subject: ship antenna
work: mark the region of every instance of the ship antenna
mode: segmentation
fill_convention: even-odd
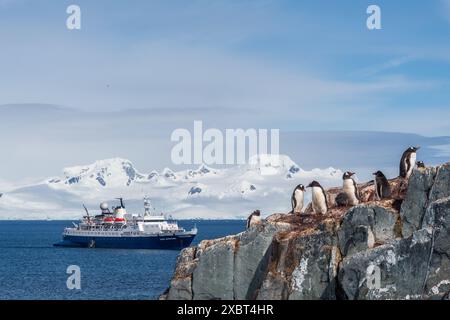
[[[90,217],[89,212],[86,206],[83,204],[83,206],[87,214],[88,221],[90,222]]]
[[[125,208],[123,201],[123,198],[115,198],[120,201],[120,204],[122,208]]]

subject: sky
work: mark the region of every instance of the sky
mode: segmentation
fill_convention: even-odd
[[[278,128],[282,133],[319,132],[368,131],[417,134],[429,137],[450,136],[450,1],[355,1],[211,0],[111,1],[0,0],[0,116],[3,120],[0,130],[0,141],[5,157],[0,173],[0,181],[42,177],[59,173],[62,167],[92,162],[98,159],[118,156],[129,158],[145,170],[173,167],[170,162],[170,133],[177,128],[192,129],[194,120],[201,120],[209,128]],[[367,30],[367,6],[375,4],[381,8],[382,30]],[[81,30],[68,30],[66,7],[75,3],[81,7]],[[281,140],[282,150],[298,154],[295,160],[301,166],[313,152],[317,159],[317,149],[297,151],[293,142],[286,148]],[[322,160],[318,165],[334,164]],[[353,148],[348,142],[345,148]]]

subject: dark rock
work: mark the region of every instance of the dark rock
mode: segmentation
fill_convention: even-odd
[[[208,299],[252,299],[256,297],[255,292],[261,285],[266,272],[273,235],[279,230],[287,230],[290,226],[286,224],[278,223],[271,224],[265,223],[252,228],[240,234],[219,239],[202,241],[197,247],[193,247],[182,250],[177,262],[177,266],[173,277],[167,299],[183,299],[188,300],[193,299],[197,300]]]
[[[408,239],[396,240],[391,243],[369,250],[363,251],[348,257],[344,258],[340,268],[338,280],[344,292],[347,299],[356,300],[413,299],[421,298],[424,292],[424,282],[426,279],[429,256],[431,245],[431,235],[425,230],[420,230]],[[376,278],[376,274],[379,274],[379,282],[372,280]],[[374,270],[379,270],[379,272],[374,272]]]
[[[432,243],[433,251],[430,257],[427,281],[426,284],[426,291],[428,295],[442,297],[446,292],[450,291],[450,196],[433,202],[429,207],[425,215],[423,226],[424,229],[429,230],[432,234]]]
[[[434,168],[415,169],[409,181],[409,186],[405,200],[402,205],[401,212],[401,216],[403,224],[403,236],[407,237],[417,230],[421,227],[426,209],[434,201],[450,196],[450,163]]]
[[[192,283],[193,299],[200,300],[215,299],[226,300],[230,300],[234,299],[234,257],[238,242],[237,237],[231,237],[225,241],[221,241],[202,250],[198,250],[196,257],[198,261],[192,275]]]
[[[399,225],[399,213],[393,210],[375,205],[359,205],[349,210],[343,219],[341,226],[338,233],[339,237],[339,247],[343,255],[346,256],[362,250],[372,248],[377,244],[383,244],[400,236]]]
[[[188,193],[189,195],[200,194],[202,191],[203,190],[199,187],[191,187],[191,188]]]
[[[335,299],[335,280],[340,259],[339,251],[336,245],[336,235],[328,232],[319,232],[312,234],[303,236],[299,236],[295,230],[291,232],[279,234],[275,237],[272,250],[271,260],[269,266],[269,271],[258,294],[258,299],[275,299],[279,298],[297,300],[302,299]]]
[[[173,300],[192,300],[192,273],[196,266],[197,262],[195,259],[196,247],[190,247],[181,251],[181,252],[177,259],[176,269],[173,277],[171,281],[170,287],[168,291],[165,295],[166,299]]]
[[[273,236],[277,230],[277,228],[271,225],[267,225],[263,226],[258,226],[242,234],[239,240],[239,248],[235,253],[233,287],[234,285],[234,298],[239,300],[244,299],[251,299],[255,298],[255,291],[261,286],[269,261]]]
[[[423,169],[415,170],[411,176],[409,182],[409,187],[404,201],[401,208],[402,230],[403,237],[408,237],[412,235],[412,233],[420,228],[425,211],[429,203],[429,195],[434,183],[436,172],[436,168]]]
[[[430,202],[432,202],[450,196],[450,163],[437,167],[437,171],[433,186],[431,190],[430,198]]]

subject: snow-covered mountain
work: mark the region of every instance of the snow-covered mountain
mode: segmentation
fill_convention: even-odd
[[[63,178],[55,178],[50,180],[49,183],[58,184],[74,185],[78,184],[86,186],[97,186],[98,184],[104,187],[130,186],[133,182],[140,181],[148,181],[150,176],[141,174],[137,171],[129,160],[117,158],[112,159],[97,161],[91,165],[70,167],[63,170],[64,176]]]
[[[0,219],[77,219],[83,214],[81,204],[85,204],[93,211],[97,210],[98,204],[103,201],[114,202],[116,197],[124,197],[128,210],[134,212],[142,212],[142,198],[146,195],[152,197],[155,209],[172,214],[175,218],[245,218],[252,210],[259,209],[266,215],[275,212],[290,212],[290,197],[292,191],[298,183],[306,184],[313,180],[318,180],[325,186],[337,185],[341,183],[342,172],[333,168],[304,171],[287,156],[260,155],[251,159],[249,164],[220,169],[214,169],[202,164],[197,169],[174,171],[168,168],[146,174],[139,172],[129,160],[118,158],[103,160],[88,165],[65,168],[61,176],[50,178],[38,183],[0,191]]]

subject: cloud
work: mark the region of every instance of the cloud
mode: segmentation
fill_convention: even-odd
[[[4,62],[13,55],[22,61],[19,69],[8,63],[2,62],[2,68],[9,77],[0,79],[1,94],[0,103],[22,102],[26,101],[57,104],[90,110],[115,110],[135,108],[227,108],[271,110],[276,109],[287,113],[295,110],[307,114],[313,109],[317,110],[333,101],[336,107],[343,107],[350,96],[354,103],[366,101],[369,95],[377,95],[387,92],[416,89],[420,86],[417,80],[413,81],[406,77],[373,79],[369,81],[345,81],[326,78],[309,70],[290,70],[270,65],[265,61],[205,47],[192,47],[166,42],[137,45],[112,54],[108,47],[75,43],[62,37],[56,47],[54,43],[31,41],[27,44],[21,43],[16,45],[17,49],[0,55]],[[32,55],[27,53],[36,52]]]
[[[171,132],[177,128],[185,128],[192,132],[194,119],[204,120],[204,131],[208,128],[251,128],[249,119],[253,117],[257,120],[255,128],[265,128],[263,121],[268,117],[260,114],[257,110],[243,115],[240,110],[208,109],[153,109],[90,112],[45,105],[16,105],[0,107],[0,116],[3,121],[0,130],[0,143],[3,153],[9,156],[3,158],[0,174],[1,179],[13,180],[29,178],[41,179],[57,174],[61,168],[92,162],[96,160],[117,157],[128,158],[144,171],[160,170],[167,166],[180,169],[172,164],[170,157],[171,148],[176,144],[170,141]],[[290,155],[301,166],[307,168],[335,166],[363,167],[364,164],[374,166],[390,166],[399,159],[388,153],[400,151],[409,144],[430,145],[450,144],[450,139],[428,139],[415,135],[361,132],[327,132],[331,130],[343,130],[353,128],[347,124],[352,122],[353,113],[358,113],[358,107],[351,112],[343,112],[339,127],[334,127],[337,122],[333,119],[326,119],[323,125],[328,125],[327,131],[304,132],[314,130],[315,121],[311,127],[294,115],[293,131],[282,129],[280,140],[281,152]],[[424,123],[414,122],[415,116],[400,114],[387,120],[381,115],[355,126],[354,130],[380,130],[384,124],[378,123],[378,117],[389,126],[402,130],[409,130],[414,127],[446,125],[449,114],[442,114],[438,117],[441,121],[432,121],[436,110],[430,109],[430,113],[421,115]],[[376,150],[377,156],[373,158],[372,151]],[[274,126],[271,120],[269,128]]]
[[[38,4],[30,3],[33,10],[8,10],[8,19],[0,19],[0,36],[2,43],[0,54],[0,104],[11,104],[3,108],[0,141],[10,157],[4,170],[4,175],[32,175],[50,174],[57,168],[117,156],[136,159],[140,167],[153,169],[170,164],[170,133],[177,128],[191,128],[194,120],[204,120],[205,126],[217,128],[278,128],[282,130],[366,130],[405,131],[431,135],[448,133],[445,85],[433,72],[449,59],[446,45],[430,37],[429,46],[420,41],[408,42],[398,29],[368,36],[363,22],[360,30],[340,19],[342,12],[356,13],[342,4],[329,10],[304,4],[298,7],[276,1],[136,1],[135,5],[126,7],[120,2],[79,1],[83,14],[82,31],[76,32],[66,31],[64,5],[44,0]],[[428,77],[423,77],[413,66],[418,61],[439,62],[439,66],[427,70]],[[418,95],[426,98],[425,102],[416,100]],[[402,67],[411,66],[406,73]]]
[[[367,67],[364,68],[355,72],[356,75],[365,76],[363,77],[372,76],[396,68],[418,59],[418,57],[413,55],[407,55],[409,56],[404,56],[391,59],[379,64],[374,65]]]

